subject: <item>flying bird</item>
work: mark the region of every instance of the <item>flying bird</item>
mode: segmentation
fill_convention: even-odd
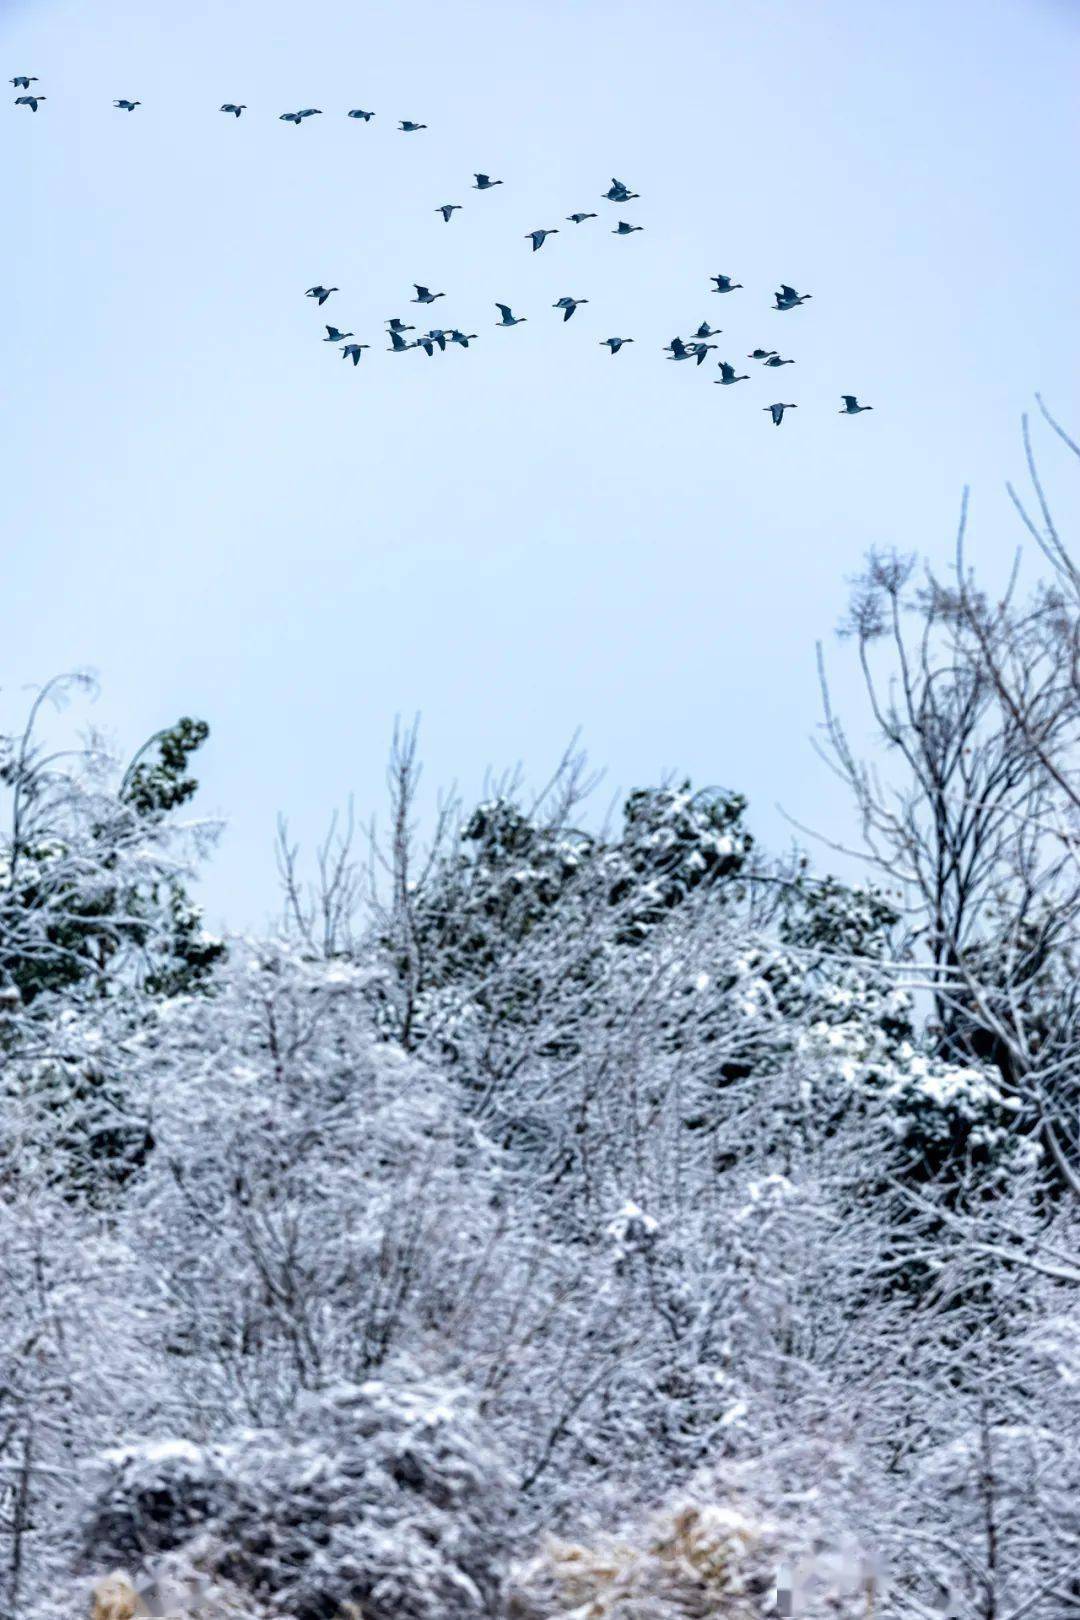
[[[427,128],[427,124],[418,123],[408,120],[399,120],[399,129],[403,132],[415,132]]]
[[[446,333],[441,329],[433,329],[417,340],[429,356],[433,356],[433,348],[437,343],[441,352],[445,352],[446,344]]]
[[[32,112],[36,113],[39,103],[47,99],[44,95],[27,94],[16,98],[14,104],[29,106]]]
[[[624,236],[633,232],[645,229],[639,225],[633,225],[623,221],[619,221],[612,234],[617,234]]]
[[[613,178],[611,186],[604,196],[608,201],[623,202],[636,198],[640,195],[631,191],[624,183]]]
[[[703,340],[716,335],[720,335],[722,329],[712,329],[707,321],[703,321],[699,327],[692,335],[694,339]]]
[[[775,307],[779,310],[785,310],[793,308],[810,299],[812,295],[799,295],[795,289],[783,283],[780,289],[775,295],[776,303]]]
[[[501,311],[502,320],[495,324],[509,327],[527,321],[527,317],[518,317],[514,316],[510,307],[504,304],[496,302],[496,307]]]
[[[761,348],[757,348],[750,352],[747,357],[758,360],[766,360],[772,356],[776,355],[777,351],[769,350],[765,350]]]
[[[557,228],[552,229],[544,229],[536,230],[526,234],[526,239],[532,240],[532,250],[535,252],[542,246],[547,237],[551,234],[557,234]]]
[[[360,109],[351,109],[347,114],[348,118],[361,119],[365,121],[369,121],[375,116],[373,112]]]
[[[856,396],[846,395],[840,395],[844,403],[840,414],[857,414],[863,411],[872,410],[873,406],[863,405],[859,404]]]
[[[720,361],[721,378],[714,380],[719,385],[730,385],[742,380],[749,380],[748,374],[736,375],[734,366],[727,362]]]
[[[322,115],[322,110],[315,108],[306,108],[300,110],[299,115],[301,119],[317,115]]]
[[[340,343],[345,339],[353,336],[353,332],[343,332],[331,325],[326,325],[327,336],[323,342]]]
[[[37,82],[39,76],[33,75],[17,75],[9,81],[13,87],[29,90],[31,82]]]
[[[415,330],[414,327],[405,323],[399,317],[393,317],[387,322],[388,330],[392,333],[402,333],[409,330]]]
[[[358,364],[363,350],[368,349],[370,345],[358,343],[351,343],[342,346],[342,352],[343,358],[351,358],[353,363],[354,367]]]
[[[577,212],[565,217],[568,221],[579,224],[589,219],[598,217],[597,213],[587,212]]]
[[[666,348],[671,351],[668,357],[676,361],[694,359],[699,366],[705,360],[708,349],[717,347],[716,345],[694,342],[686,345],[680,337],[674,337]]]
[[[279,121],[290,121],[299,126],[302,120],[303,115],[299,112],[285,113],[279,116]]]
[[[635,341],[631,338],[614,337],[604,340],[600,340],[601,346],[608,346],[611,354],[613,355],[617,354],[623,345]]]
[[[391,340],[391,350],[386,351],[400,353],[417,346],[416,342],[409,342],[405,340],[400,330],[393,328],[387,333]],[[404,330],[414,330],[411,326]]]
[[[341,290],[337,287],[325,287],[320,284],[306,290],[305,296],[317,298],[320,307],[324,304],[332,293]]]
[[[742,287],[742,283],[734,283],[729,276],[723,275],[714,275],[710,279],[717,283],[712,290],[718,293],[727,293]]]
[[[486,173],[474,173],[475,184],[473,189],[482,190],[491,189],[494,185],[499,185],[504,183],[501,179],[493,180]]]
[[[113,103],[115,109],[126,110],[130,112],[134,110],[137,106],[141,105],[141,101],[134,101],[126,99],[116,99]]]
[[[551,307],[564,310],[563,316],[564,322],[570,319],[579,305],[589,301],[588,299],[577,299],[567,296],[563,296]]]
[[[441,213],[445,222],[449,222],[454,211],[459,211],[462,205],[453,205],[447,204],[438,206],[435,211]]]
[[[781,358],[778,353],[775,352],[764,360],[764,366],[771,368],[777,368],[784,365],[795,363],[793,360]]]
[[[415,288],[417,296],[411,301],[421,304],[428,304],[435,301],[439,297],[446,296],[443,292],[435,293],[431,293],[427,287],[419,284],[413,284]]]
[[[241,117],[242,111],[246,109],[246,104],[238,104],[226,103],[221,106],[220,110],[225,113],[231,113],[237,118]]]
[[[781,425],[784,413],[788,409],[797,408],[795,404],[778,402],[762,408],[771,413],[773,423],[777,426]]]
[[[468,347],[470,341],[476,339],[477,334],[466,334],[456,328],[446,334],[450,341],[464,348]]]
[[[694,355],[699,366],[703,363],[709,350],[716,349],[717,345],[708,343],[698,342],[695,341],[688,345],[688,353]]]

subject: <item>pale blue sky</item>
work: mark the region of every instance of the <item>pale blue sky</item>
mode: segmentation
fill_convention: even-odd
[[[1064,422],[1080,428],[1077,188],[1080,8],[1051,0],[729,0],[346,3],[0,0],[1,75],[39,74],[45,106],[4,110],[3,425],[5,552],[0,667],[4,719],[22,702],[19,685],[80,664],[98,669],[105,689],[96,714],[126,746],[185,711],[211,722],[202,804],[231,822],[206,890],[213,919],[258,925],[272,906],[272,823],[280,808],[309,839],[350,790],[363,813],[379,804],[393,715],[421,710],[427,780],[478,792],[487,764],[543,775],[576,726],[613,791],[677,770],[747,791],[757,832],[784,840],[776,803],[829,831],[843,822],[843,802],[808,743],[818,719],[813,643],[836,623],[849,575],[870,543],[948,554],[962,483],[973,483],[976,555],[1000,569],[1017,536],[1000,484],[1021,471],[1017,418],[1037,388]],[[667,363],[660,346],[707,317],[725,329],[716,359],[776,345],[798,364],[722,391],[703,368]],[[412,281],[448,291],[429,314],[481,335],[467,353],[384,355],[383,318],[414,315]],[[342,286],[324,314],[374,346],[356,371],[321,341],[321,314],[302,292],[316,280]],[[1078,508],[1061,456],[1047,446],[1046,475],[1065,519]],[[787,315],[769,309],[780,279],[812,291],[813,303]],[[613,173],[642,194],[626,211],[599,200]],[[511,332],[494,329],[496,298],[530,318]],[[550,306],[563,293],[590,299],[565,327]],[[873,415],[839,418],[841,390],[873,402]],[[760,408],[777,397],[800,405],[777,431]],[[533,256],[523,233],[553,224],[561,233]],[[721,270],[747,285],[727,299],[708,292]],[[308,104],[325,110],[297,129],[276,115]],[[506,180],[487,196],[469,189],[474,168]],[[612,360],[597,341],[615,333],[637,341]],[[609,233],[622,215],[646,227],[624,241]],[[225,99],[249,103],[239,123],[216,110]],[[444,201],[466,205],[448,226],[433,211]],[[413,137],[395,131],[402,116],[431,126]],[[577,229],[564,219],[574,208],[602,215]],[[344,118],[350,106],[375,108],[371,125]],[[121,95],[144,102],[130,117],[110,105]]]

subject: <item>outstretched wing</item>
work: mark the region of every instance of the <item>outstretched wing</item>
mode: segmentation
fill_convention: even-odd
[[[850,410],[857,406],[857,397],[844,394],[840,396],[846,408]]]
[[[501,303],[496,303],[496,307],[501,313],[505,321],[512,318],[512,312],[511,307]]]

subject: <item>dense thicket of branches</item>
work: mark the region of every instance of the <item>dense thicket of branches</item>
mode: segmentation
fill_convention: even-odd
[[[864,764],[829,705],[830,757],[855,791],[876,876],[854,886],[760,851],[738,794],[669,783],[635,792],[603,829],[584,807],[594,783],[573,749],[536,797],[508,778],[474,808],[446,802],[427,841],[418,837],[416,730],[394,738],[387,834],[333,826],[312,875],[281,825],[284,920],[276,938],[223,944],[206,936],[185,888],[207,830],[184,819],[203,725],[184,719],[116,769],[98,744],[58,758],[39,750],[45,694],[23,735],[0,742],[8,814],[0,863],[0,1614],[26,1620],[88,1613],[95,1581],[98,1620],[167,1613],[322,1620],[823,1615],[1049,1620],[1080,1614],[1080,1151],[1076,1001],[1080,591],[1036,477],[1034,517],[1018,501],[1051,571],[1025,600],[1018,579],[992,604],[959,558],[950,585],[903,559],[871,557],[849,617],[882,747]]]

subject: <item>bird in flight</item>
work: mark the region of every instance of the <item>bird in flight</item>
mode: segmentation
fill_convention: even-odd
[[[416,346],[416,342],[409,342],[404,339],[402,331],[392,327],[388,332],[391,342],[391,349],[386,352],[400,353]],[[404,330],[414,330],[411,326]]]
[[[639,193],[631,192],[624,183],[613,178],[611,186],[604,196],[608,201],[623,202],[639,197]]]
[[[564,322],[570,319],[579,305],[590,300],[584,299],[577,299],[567,296],[563,296],[551,307],[564,310]]]
[[[114,108],[132,112],[136,107],[141,105],[141,101],[134,101],[126,99],[117,99],[113,101]]]
[[[720,335],[722,329],[714,329],[709,325],[708,321],[703,321],[699,327],[692,335],[694,339],[703,340],[713,336]]]
[[[29,90],[31,82],[37,82],[38,76],[34,75],[17,75],[9,81],[14,87]]]
[[[371,111],[356,109],[351,109],[347,114],[348,118],[361,119],[365,121],[370,121],[375,114]]]
[[[468,348],[470,341],[476,339],[477,334],[466,334],[456,328],[446,334],[450,341],[464,348]]]
[[[589,219],[598,217],[597,213],[589,212],[576,212],[566,217],[572,223],[579,224]]]
[[[32,112],[36,113],[39,103],[47,99],[44,95],[27,94],[16,98],[14,105],[20,105],[29,106]]]
[[[633,232],[645,229],[639,225],[633,225],[623,221],[619,221],[612,234],[617,234],[624,236]]]
[[[513,315],[510,306],[496,302],[496,306],[501,312],[501,321],[495,324],[505,326],[512,326],[526,321],[528,317],[517,317]]]
[[[403,132],[414,132],[428,128],[426,124],[419,123],[408,120],[399,120],[399,130]]]
[[[356,343],[342,345],[342,352],[343,358],[351,358],[353,363],[354,367],[358,364],[363,350],[368,349],[370,346],[366,344]]]
[[[810,299],[812,295],[799,295],[795,289],[783,283],[780,289],[775,295],[777,310],[786,310],[796,307]]]
[[[797,408],[796,404],[778,402],[762,408],[771,413],[773,423],[777,426],[781,425],[785,410]]]
[[[411,330],[415,330],[414,326],[404,323],[399,317],[393,317],[387,322],[388,330],[392,333],[401,333]]]
[[[433,329],[416,341],[425,350],[430,358],[433,354],[436,343],[442,353],[446,351],[446,333],[441,329]]]
[[[355,335],[351,332],[343,332],[331,325],[326,325],[327,337],[322,341],[333,343],[341,343],[346,339]]]
[[[341,290],[337,287],[325,287],[321,285],[317,285],[306,290],[305,296],[316,298],[320,307],[324,304],[332,293]]]
[[[709,349],[717,347],[715,345],[698,342],[684,343],[680,337],[674,337],[666,348],[671,351],[668,357],[676,361],[694,359],[699,366],[703,362]]]
[[[793,360],[781,358],[778,353],[774,352],[764,360],[764,366],[771,368],[777,368],[784,365],[795,363]]]
[[[757,348],[750,352],[747,357],[752,359],[764,361],[777,354],[777,351],[769,350],[765,350],[761,348]]]
[[[493,180],[486,173],[474,173],[475,184],[473,189],[482,190],[491,189],[493,186],[505,183],[500,179]]]
[[[435,211],[441,213],[445,222],[449,222],[454,211],[459,211],[462,205],[453,205],[448,204],[440,205]]]
[[[290,121],[299,126],[304,115],[299,112],[287,113],[278,116],[281,121]]]
[[[712,290],[718,293],[727,293],[742,287],[742,283],[734,283],[729,276],[723,275],[714,275],[710,279],[717,283]]]
[[[220,110],[225,113],[231,113],[238,119],[241,115],[242,111],[246,109],[246,104],[238,104],[226,103],[221,106]]]
[[[742,380],[749,380],[748,374],[736,375],[734,366],[727,362],[720,361],[721,378],[713,380],[719,385],[730,385]]]
[[[417,296],[410,301],[421,304],[428,304],[434,301],[439,297],[446,296],[443,292],[435,293],[431,293],[427,287],[419,284],[413,284],[415,288]]]
[[[846,395],[840,395],[844,403],[840,414],[857,414],[863,411],[872,410],[873,406],[863,405],[859,404],[856,396]]]
[[[530,239],[532,243],[532,249],[535,253],[542,246],[549,235],[558,233],[557,228],[551,229],[539,229],[526,234],[526,239]]]
[[[298,116],[302,119],[317,115],[322,115],[322,110],[315,108],[306,108],[300,110]]]
[[[604,340],[600,340],[600,345],[609,347],[611,355],[617,354],[623,345],[635,341],[631,338],[614,337]]]

